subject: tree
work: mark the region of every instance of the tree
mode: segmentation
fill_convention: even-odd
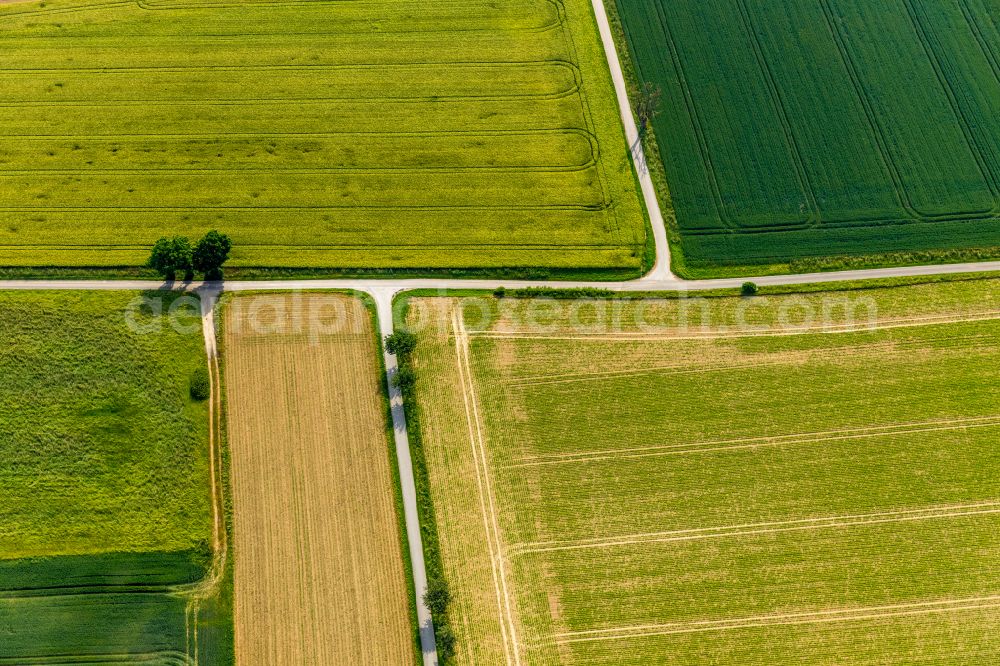
[[[192,267],[192,250],[187,237],[176,236],[172,238],[163,237],[155,242],[147,265],[169,280],[174,280],[177,272],[183,272],[185,279],[193,278]]]
[[[197,401],[204,401],[210,397],[210,379],[207,370],[203,367],[199,367],[193,373],[190,382],[190,394],[193,399]]]
[[[447,582],[443,578],[436,577],[428,580],[427,588],[424,595],[424,601],[435,619],[442,618],[446,613],[451,600],[450,593]]]
[[[416,376],[413,370],[406,366],[400,366],[393,377],[392,382],[394,386],[399,388],[404,391],[412,388],[416,380]]]
[[[417,338],[414,333],[406,331],[396,331],[385,337],[385,347],[388,352],[395,355],[405,355],[410,353],[415,349],[417,342]]]
[[[638,91],[634,93],[635,101],[634,110],[639,123],[639,135],[643,136],[647,129],[649,123],[652,119],[660,114],[660,103],[662,95],[662,90],[651,82],[646,82]]]
[[[744,282],[741,287],[741,294],[744,296],[753,296],[757,294],[760,288],[753,282]]]
[[[435,639],[438,656],[441,662],[446,663],[454,656],[455,635],[449,624],[443,624],[439,626],[435,624]]]
[[[193,252],[193,263],[195,270],[205,273],[206,279],[217,280],[222,278],[222,266],[227,260],[232,247],[231,239],[226,235],[214,230],[207,233],[197,244]]]

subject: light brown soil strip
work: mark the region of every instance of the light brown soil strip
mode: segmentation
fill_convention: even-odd
[[[416,658],[392,474],[377,346],[369,315],[357,298],[330,294],[235,297],[227,306],[225,331],[227,423],[232,465],[234,552],[236,661],[239,666],[297,666],[301,664],[413,664]],[[273,333],[254,328],[255,312],[243,304],[264,297],[283,312],[275,315]],[[342,312],[346,320],[340,330],[320,333],[297,331],[296,326],[313,321],[311,314]]]

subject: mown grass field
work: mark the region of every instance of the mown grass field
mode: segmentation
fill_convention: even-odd
[[[995,19],[996,5],[988,0],[815,0],[810,2],[746,0],[615,0],[639,78],[662,88],[662,114],[653,121],[680,233],[684,264],[700,274],[709,268],[770,264],[807,268],[837,264],[832,258],[879,254],[889,263],[1000,256],[1000,148],[995,138],[1000,130],[1000,28]]]
[[[268,268],[351,270],[509,269],[638,276],[646,259],[648,233],[590,0],[303,2],[96,2],[85,0],[47,0],[0,6],[0,72],[5,80],[0,95],[0,266],[137,266],[145,261],[149,246],[162,234],[198,236],[214,227],[233,236],[233,269]]]
[[[425,321],[415,358],[422,453],[426,460],[441,558],[455,601],[449,615],[458,637],[457,664],[838,664],[986,663],[1000,650],[1000,476],[995,447],[1000,428],[1000,281],[994,279],[841,292],[705,300],[565,301],[561,316],[523,300],[495,300],[486,319],[480,307],[445,298],[412,298],[409,321]],[[803,314],[809,307],[817,314],[811,326]],[[632,326],[638,312],[647,326]]]
[[[242,295],[226,302],[224,343],[234,510],[236,657],[240,666],[318,664],[415,664],[415,638],[410,619],[410,589],[402,552],[403,544],[394,491],[394,478],[377,341],[370,314],[359,299],[343,295]],[[323,331],[311,325],[320,321]]]
[[[133,311],[133,322],[150,330],[142,334],[130,329],[126,315],[138,293],[5,293],[0,294],[4,323],[0,330],[0,433],[0,482],[4,500],[0,508],[0,632],[0,664],[51,663],[153,663],[158,664],[225,663],[227,620],[204,582],[212,558],[207,405],[191,401],[189,377],[206,363],[196,301],[192,301],[194,334],[180,334],[169,328],[151,331],[156,320],[146,311]],[[179,296],[166,294],[167,307]]]

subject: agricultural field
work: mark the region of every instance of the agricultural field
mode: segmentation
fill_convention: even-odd
[[[193,334],[158,326],[152,310],[132,308],[139,293],[3,292],[0,299],[4,320],[0,337],[0,483],[4,497],[0,511],[0,664],[111,663],[145,663],[172,666],[196,663],[226,663],[229,619],[217,601],[218,591],[210,574],[213,564],[208,405],[190,398],[190,377],[207,365],[195,298],[189,304]],[[168,308],[183,296],[163,294]]]
[[[985,0],[615,0],[638,78],[662,89],[662,113],[653,122],[680,234],[680,249],[686,266],[695,271],[776,264],[778,270],[819,267],[839,256],[867,262],[906,263],[1000,256],[1000,28],[995,1]]]
[[[410,613],[411,590],[403,557],[403,543],[395,496],[395,471],[387,430],[387,413],[377,341],[371,315],[358,298],[336,294],[240,295],[224,305],[224,350],[229,443],[231,447],[234,518],[236,657],[239,666],[318,664],[416,664],[415,636]]]
[[[142,264],[157,237],[178,234],[195,238],[212,228],[229,234],[235,243],[231,277],[259,268],[339,270],[515,270],[547,273],[637,276],[649,264],[646,222],[590,0],[375,0],[367,2],[249,0],[243,2],[47,0],[0,5],[0,126],[0,267],[134,267]]]
[[[420,336],[415,358],[419,450],[427,469],[439,562],[454,598],[448,617],[457,637],[456,664],[497,665],[788,664],[965,664],[990,662],[1000,650],[1000,473],[996,450],[1000,425],[1000,280],[989,279],[771,296],[595,301],[479,300],[413,296],[406,315]]]

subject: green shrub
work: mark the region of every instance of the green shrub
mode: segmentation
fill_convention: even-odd
[[[753,296],[757,294],[760,288],[753,282],[748,282],[743,283],[741,287],[741,294],[744,296]]]
[[[211,393],[210,379],[206,368],[200,366],[192,374],[190,381],[190,395],[194,400],[201,401],[208,399]]]
[[[412,388],[416,379],[414,371],[409,366],[400,366],[392,379],[393,385],[404,391],[406,391]]]
[[[424,601],[435,619],[441,618],[446,614],[451,601],[450,593],[447,582],[442,578],[438,577],[429,579],[426,591],[424,595]]]
[[[435,636],[437,652],[439,659],[442,663],[448,662],[454,654],[455,637],[454,633],[449,624],[442,624],[439,626],[435,624]]]

